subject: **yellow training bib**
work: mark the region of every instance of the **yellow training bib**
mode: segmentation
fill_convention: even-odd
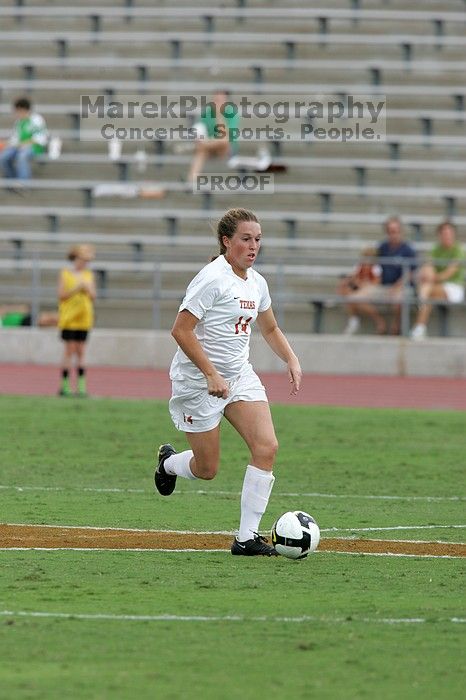
[[[94,317],[93,301],[85,291],[78,291],[68,298],[59,302],[59,318],[58,325],[60,329],[71,330],[88,330],[93,327]],[[65,292],[67,292],[74,288],[82,279],[89,283],[93,281],[93,272],[87,269],[80,272],[68,269],[62,270],[61,277]]]

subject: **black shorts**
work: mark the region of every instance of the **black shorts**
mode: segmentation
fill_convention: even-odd
[[[61,337],[63,341],[69,341],[86,342],[88,335],[88,330],[73,330],[63,329],[61,332]]]

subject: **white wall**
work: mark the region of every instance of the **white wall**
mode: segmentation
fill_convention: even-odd
[[[342,374],[359,374],[466,377],[466,339],[433,339],[415,343],[406,339],[365,336],[347,338],[343,336],[297,334],[288,336],[300,359],[304,372]],[[98,366],[129,366],[167,369],[174,353],[176,346],[168,331],[114,330],[97,329],[91,332],[88,354],[88,364]],[[59,364],[63,347],[56,329],[0,328],[0,362],[8,363]],[[251,358],[254,366],[261,371],[278,371],[283,364],[270,350],[258,335],[252,337]]]

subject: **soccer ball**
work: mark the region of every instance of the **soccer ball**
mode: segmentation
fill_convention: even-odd
[[[273,546],[279,554],[291,559],[302,559],[307,557],[308,553],[315,551],[320,541],[320,529],[312,516],[302,511],[294,511],[292,512],[287,512],[280,516],[273,526],[271,534]]]

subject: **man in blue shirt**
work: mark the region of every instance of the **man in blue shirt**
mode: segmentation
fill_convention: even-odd
[[[395,335],[399,335],[400,329],[401,303],[405,285],[405,281],[409,282],[409,290],[412,283],[413,272],[416,268],[416,253],[409,243],[403,240],[402,224],[399,218],[391,217],[386,221],[384,226],[387,239],[380,244],[377,249],[377,255],[381,270],[380,284],[375,283],[365,286],[348,297],[352,316],[355,320],[351,325],[353,334],[358,329],[360,315],[367,316],[374,321],[377,333],[382,334],[387,333],[387,325],[385,320],[374,303],[368,302],[385,302],[389,304],[392,312],[392,318],[390,332]],[[407,259],[413,262],[407,267],[402,265],[403,259]],[[384,263],[383,258],[392,259]],[[399,263],[396,259],[400,259]]]
[[[379,258],[412,258],[414,263],[408,267],[411,271],[415,269],[415,262],[416,254],[412,247],[402,239],[401,221],[397,218],[393,217],[386,222],[385,228],[388,239],[380,244],[377,251]],[[381,277],[381,285],[392,285],[397,284],[402,287],[403,279],[403,266],[394,262],[390,263],[384,263],[380,260],[382,272]]]

